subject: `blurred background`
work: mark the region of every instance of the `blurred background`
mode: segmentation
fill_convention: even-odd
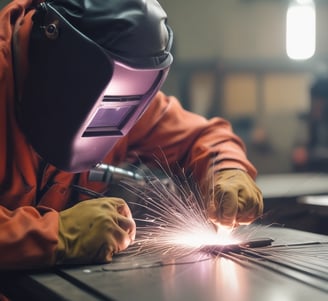
[[[324,234],[328,234],[328,66],[328,41],[326,31],[328,27],[328,0],[158,0],[168,14],[168,21],[175,35],[173,48],[174,62],[163,89],[166,94],[177,96],[185,108],[209,118],[216,116],[224,117],[231,122],[234,130],[245,142],[249,158],[258,170],[257,182],[263,193],[266,209],[263,215],[263,223],[284,225],[290,227]],[[0,8],[10,1],[0,0]]]
[[[326,31],[328,27],[328,0],[306,1],[266,0],[158,0],[167,12],[169,23],[174,32],[174,47],[173,51],[175,60],[167,81],[163,89],[167,94],[176,95],[186,108],[207,117],[221,116],[231,121],[235,132],[244,139],[248,150],[248,156],[257,167],[260,174],[288,173],[294,171],[292,152],[299,141],[308,141],[308,121],[306,117],[310,109],[310,87],[317,77],[326,76],[328,59],[328,43]],[[305,2],[315,6],[315,52],[311,58],[294,60],[287,56],[286,47],[286,19],[288,7],[295,4],[300,5]],[[304,28],[300,29],[300,39],[308,46],[305,35],[308,28],[303,17]]]
[[[328,0],[158,0],[168,14],[168,21],[174,32],[174,43],[173,48],[174,62],[163,89],[165,93],[177,96],[185,108],[207,117],[220,116],[226,118],[232,123],[234,130],[244,141],[247,147],[249,159],[255,164],[260,174],[277,174],[311,170],[311,168],[295,166],[295,160],[304,160],[304,150],[297,147],[312,148],[318,161],[312,170],[328,171],[328,87],[328,41],[326,31],[328,27]],[[310,7],[314,12],[313,29],[305,14],[300,16],[300,21],[295,28],[300,44],[295,48],[299,50],[315,47],[307,59],[292,59],[288,57],[286,49],[287,25],[287,10],[292,7]],[[327,104],[325,109],[319,106],[316,110],[326,111],[320,122],[310,120],[314,106],[311,102],[310,88],[318,78],[324,78],[326,89],[321,93]],[[0,9],[6,4],[11,0],[0,0]],[[327,161],[323,169],[323,159]]]

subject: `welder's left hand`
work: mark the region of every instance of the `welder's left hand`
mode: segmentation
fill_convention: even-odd
[[[244,171],[237,169],[228,169],[217,172],[214,177],[213,187],[210,190],[210,196],[207,203],[207,209],[210,220],[214,223],[226,226],[233,227],[243,224],[249,224],[259,217],[263,211],[263,200],[261,192],[252,178]]]

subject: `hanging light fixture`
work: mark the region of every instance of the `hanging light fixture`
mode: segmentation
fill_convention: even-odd
[[[305,60],[310,58],[314,55],[315,51],[316,37],[316,18],[315,5],[313,0],[293,0],[288,7],[286,19],[286,49],[288,57],[295,60]]]

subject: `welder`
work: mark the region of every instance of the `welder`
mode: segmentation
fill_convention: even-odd
[[[261,215],[263,208],[262,195],[255,183],[256,169],[246,157],[245,145],[233,132],[229,122],[219,117],[208,120],[201,116],[184,110],[177,99],[160,91],[173,60],[170,52],[173,36],[164,11],[156,0],[50,0],[44,1],[14,0],[1,10],[0,17],[0,247],[0,270],[44,267],[65,263],[99,263],[111,261],[113,255],[127,248],[135,238],[136,228],[132,213],[124,199],[115,197],[92,198],[74,188],[80,187],[101,193],[108,185],[100,181],[89,181],[88,172],[98,164],[117,166],[124,162],[150,164],[157,160],[172,167],[179,166],[189,173],[202,189],[209,219],[217,225],[232,227],[251,222]]]

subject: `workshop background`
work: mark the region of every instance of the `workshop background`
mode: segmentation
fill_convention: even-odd
[[[298,135],[305,127],[300,117],[310,109],[309,84],[318,74],[326,74],[328,61],[328,41],[326,34],[328,19],[328,0],[316,0],[316,52],[312,58],[304,61],[293,61],[288,58],[285,50],[286,22],[287,9],[292,0],[158,0],[167,12],[175,37],[173,53],[175,60],[163,89],[168,94],[178,96],[184,107],[207,117],[222,116],[231,121],[235,131],[243,138],[248,150],[248,156],[259,171],[258,184],[264,193],[265,209],[263,224],[271,227],[250,226],[247,237],[273,238],[272,247],[254,248],[243,246],[236,251],[212,247],[213,258],[203,260],[200,254],[180,254],[165,261],[160,257],[152,257],[151,247],[144,256],[133,256],[129,252],[122,256],[114,256],[114,261],[107,265],[58,266],[54,270],[11,273],[0,274],[0,289],[14,300],[155,300],[161,301],[168,300],[247,300],[288,301],[327,300],[327,287],[328,184],[328,173],[317,172],[310,176],[306,173],[294,173],[291,162],[291,152]],[[326,199],[322,202],[311,194],[321,195]],[[10,0],[0,0],[0,8]]]
[[[309,110],[310,101],[309,94],[309,87],[314,77],[327,72],[328,52],[327,32],[328,24],[328,0],[316,0],[316,51],[313,57],[307,60],[295,61],[288,58],[286,52],[286,12],[291,1],[280,0],[159,0],[161,4],[167,12],[169,22],[174,32],[174,56],[175,60],[167,81],[163,89],[166,93],[178,96],[186,108],[208,117],[219,115],[231,120],[235,131],[244,139],[248,149],[248,156],[257,167],[260,174],[287,173],[292,171],[291,152],[297,137],[306,127],[300,116]]]
[[[221,116],[227,118],[232,124],[236,133],[241,136],[246,144],[249,158],[256,166],[260,174],[288,173],[293,171],[291,156],[292,149],[302,132],[306,133],[306,125],[301,116],[308,111],[310,106],[309,87],[314,78],[323,74],[328,74],[328,41],[327,37],[328,19],[328,0],[314,0],[316,11],[316,50],[314,56],[307,60],[294,61],[288,58],[286,52],[286,13],[291,0],[158,0],[168,14],[168,21],[174,32],[174,43],[173,47],[174,63],[163,89],[167,94],[178,96],[184,107],[206,117]],[[0,0],[0,9],[6,4],[11,0]]]
[[[232,123],[234,130],[245,142],[249,158],[258,170],[257,183],[263,193],[265,204],[263,224],[275,224],[321,234],[328,234],[328,172],[318,171],[312,174],[295,172],[291,159],[293,148],[300,136],[307,134],[307,124],[303,117],[310,110],[310,85],[317,76],[328,76],[328,41],[326,32],[328,27],[328,0],[306,0],[315,4],[316,18],[316,49],[312,58],[305,60],[291,60],[286,54],[286,16],[288,7],[293,3],[305,1],[299,0],[158,0],[168,14],[168,22],[174,31],[174,41],[173,48],[174,62],[163,89],[167,94],[177,96],[184,107],[206,117],[221,116],[227,119]],[[6,4],[11,0],[0,0],[0,9]]]

